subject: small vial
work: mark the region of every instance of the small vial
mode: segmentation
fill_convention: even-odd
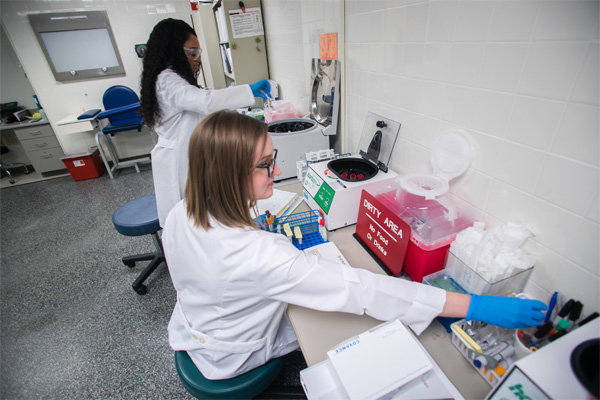
[[[323,239],[323,241],[327,241],[327,231],[325,226],[325,222],[323,218],[319,218],[319,232],[321,235]]]

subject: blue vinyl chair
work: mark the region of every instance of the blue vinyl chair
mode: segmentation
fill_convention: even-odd
[[[109,88],[104,92],[103,99],[104,111],[97,109],[88,111],[77,118],[84,119],[95,118],[99,127],[95,137],[96,143],[100,151],[101,156],[110,177],[112,180],[114,170],[133,166],[139,174],[139,163],[150,163],[150,157],[146,156],[133,159],[124,160],[120,159],[111,137],[120,132],[135,130],[140,131],[144,125],[143,118],[137,113],[140,106],[139,98],[136,93],[128,87],[120,85],[116,85]],[[104,146],[108,152],[113,163],[112,168],[109,164],[105,153],[100,141],[101,136],[103,138]],[[156,145],[154,136],[151,137]],[[108,120],[108,122],[103,123],[103,120]]]

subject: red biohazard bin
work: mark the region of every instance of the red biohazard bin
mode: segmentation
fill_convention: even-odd
[[[473,224],[473,219],[458,211],[453,218],[449,220],[447,207],[435,200],[425,200],[399,189],[383,193],[384,188],[376,197],[379,201],[401,218],[411,227],[411,239],[407,247],[402,269],[413,281],[422,282],[423,277],[443,269],[444,262],[448,248],[459,232]],[[391,271],[395,274],[401,271]]]
[[[86,152],[67,156],[61,158],[66,167],[75,181],[85,180],[99,177],[104,173],[105,168],[100,156],[99,150],[96,148],[92,148]]]

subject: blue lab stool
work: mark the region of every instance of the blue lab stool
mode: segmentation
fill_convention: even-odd
[[[112,219],[115,229],[121,234],[127,236],[139,236],[152,235],[156,249],[155,252],[123,257],[123,263],[132,269],[138,261],[151,261],[132,284],[133,289],[140,295],[146,294],[147,288],[143,283],[149,276],[161,263],[166,262],[161,239],[158,233],[161,229],[158,217],[155,195],[148,195],[130,201],[119,208],[113,215]]]
[[[187,352],[183,351],[175,351],[175,363],[179,378],[188,392],[198,399],[249,399],[254,398],[291,399],[299,399],[306,398],[301,388],[292,386],[288,391],[283,387],[269,387],[281,372],[286,356],[271,360],[263,365],[236,377],[222,380],[210,380],[204,377],[192,361]]]

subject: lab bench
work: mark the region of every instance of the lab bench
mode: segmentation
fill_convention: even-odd
[[[308,366],[314,365],[327,359],[327,351],[348,338],[366,331],[382,322],[366,315],[359,315],[337,312],[323,312],[296,306],[291,304],[288,308],[288,315],[296,334]],[[491,391],[491,387],[468,362],[452,343],[451,334],[435,319],[418,339],[451,382],[466,399],[483,399]],[[356,226],[352,225],[328,233],[328,240],[336,244],[341,253],[353,267],[366,269],[379,274],[386,274],[378,264],[361,246],[352,235],[355,231]],[[290,191],[302,195],[302,188],[300,183],[293,183],[283,186],[278,186],[278,189]],[[308,210],[306,203],[302,203],[295,212]]]

